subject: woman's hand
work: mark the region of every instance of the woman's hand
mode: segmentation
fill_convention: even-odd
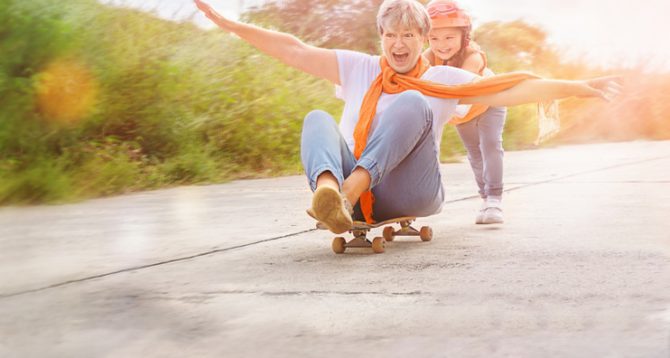
[[[623,88],[621,84],[622,80],[620,76],[608,76],[606,77],[601,77],[589,80],[582,81],[584,88],[584,94],[580,94],[579,97],[598,97],[610,102],[611,102],[613,98],[621,94]]]
[[[229,32],[233,32],[232,26],[234,22],[225,18],[214,10],[210,5],[200,0],[193,0],[198,9],[203,12],[204,15],[224,30]]]
[[[195,5],[208,18],[225,31],[232,33],[261,51],[298,70],[330,81],[335,84],[340,84],[339,69],[336,52],[333,50],[320,48],[308,45],[291,35],[228,19],[219,14],[208,4],[201,0],[194,0]]]

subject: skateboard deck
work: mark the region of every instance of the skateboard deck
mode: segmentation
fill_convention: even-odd
[[[389,241],[393,241],[396,236],[419,236],[422,241],[431,241],[433,234],[432,229],[428,226],[423,226],[418,230],[411,226],[417,217],[402,217],[394,218],[371,224],[360,221],[354,221],[353,225],[349,232],[353,235],[353,239],[348,241],[343,237],[339,236],[334,238],[332,242],[332,249],[337,254],[344,253],[347,248],[372,248],[373,252],[382,254],[385,250],[385,242]],[[367,234],[373,229],[383,227],[383,237],[376,237],[371,241],[367,238]],[[322,223],[317,222],[317,229],[328,230]],[[393,228],[392,224],[398,224],[402,227],[397,230]]]

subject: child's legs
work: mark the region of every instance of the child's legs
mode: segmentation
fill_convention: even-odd
[[[479,117],[475,118],[462,124],[456,126],[457,131],[462,141],[467,152],[468,159],[474,175],[477,184],[479,189],[479,193],[481,197],[486,197],[485,191],[484,172],[482,154],[480,148],[480,143],[479,130],[477,124]]]
[[[486,196],[502,196],[503,190],[503,162],[504,152],[502,144],[503,139],[502,135],[507,112],[505,107],[491,107],[487,111],[477,118],[481,151],[483,162],[483,177],[485,185],[484,191]]]
[[[384,112],[376,129],[370,137],[366,149],[356,165],[365,169],[370,173],[372,190],[375,196],[374,213],[375,220],[380,221],[397,216],[426,216],[438,212],[444,199],[436,147],[433,134],[433,123],[432,112],[426,99],[418,91],[407,91],[402,93],[390,107]]]

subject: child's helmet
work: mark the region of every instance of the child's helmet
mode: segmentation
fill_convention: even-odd
[[[459,8],[455,2],[448,0],[433,0],[426,6],[431,20],[432,28],[453,27],[467,27],[471,26],[471,19],[463,10]]]

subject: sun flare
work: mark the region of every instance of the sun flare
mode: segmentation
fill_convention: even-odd
[[[69,59],[61,59],[52,62],[43,69],[37,77],[36,86],[36,101],[39,112],[48,120],[65,123],[77,122],[89,114],[95,105],[98,90],[95,79],[85,65],[77,60]]]

